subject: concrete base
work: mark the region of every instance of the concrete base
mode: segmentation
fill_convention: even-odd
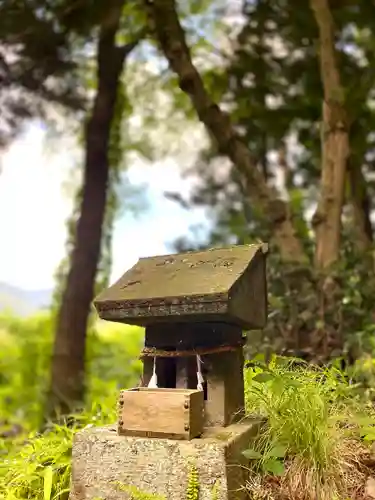
[[[202,437],[188,441],[180,441],[165,439],[128,437],[118,436],[115,427],[90,428],[77,433],[73,444],[71,500],[131,500],[137,498],[151,499],[153,494],[157,500],[182,500],[187,498],[188,485],[192,475],[192,467],[196,468],[199,487],[199,500],[242,500],[249,497],[243,488],[248,474],[248,463],[240,452],[249,447],[254,436],[258,433],[262,421],[251,419],[223,428],[208,428]]]

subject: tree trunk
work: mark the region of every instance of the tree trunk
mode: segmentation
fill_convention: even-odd
[[[366,254],[371,250],[373,242],[373,233],[372,224],[370,219],[371,205],[366,188],[366,182],[362,171],[360,165],[350,164],[348,169],[349,177],[350,197],[353,213],[354,232],[356,236],[355,241],[358,250],[360,254]]]
[[[256,162],[247,147],[235,132],[228,115],[221,110],[217,104],[212,101],[205,88],[201,77],[192,62],[191,55],[185,39],[185,34],[182,28],[177,14],[175,0],[145,0],[145,4],[148,11],[150,22],[160,46],[166,57],[172,69],[178,77],[180,87],[190,98],[199,118],[209,132],[216,140],[219,150],[231,160],[241,174],[244,181],[246,192],[251,200],[261,209],[264,216],[269,222],[274,240],[280,251],[281,257],[284,261],[305,264],[308,260],[301,243],[296,234],[288,207],[283,201],[279,199],[276,191],[268,186],[261,171],[257,167]]]
[[[345,190],[345,179],[347,164],[349,156],[349,122],[345,107],[345,97],[344,90],[341,84],[334,43],[334,25],[328,2],[328,0],[309,0],[319,29],[321,75],[324,91],[322,135],[322,157],[321,194],[317,209],[313,219],[313,224],[316,234],[316,243],[315,262],[318,270],[328,270],[339,258],[341,231],[341,219]]]
[[[66,414],[83,401],[84,393],[85,346],[87,326],[94,290],[102,237],[102,229],[106,206],[106,196],[109,174],[108,148],[112,119],[114,115],[118,85],[126,56],[136,43],[121,48],[116,46],[115,39],[119,26],[124,0],[113,0],[109,6],[107,16],[102,22],[98,41],[97,64],[98,87],[91,116],[87,124],[85,139],[85,152],[84,183],[80,215],[77,223],[74,249],[71,256],[70,266],[57,320],[52,365],[52,374],[50,390],[47,405],[47,415],[53,417],[57,414]]]

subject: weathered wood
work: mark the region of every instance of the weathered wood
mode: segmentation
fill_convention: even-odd
[[[229,316],[238,318],[248,325],[256,325],[249,328],[263,327],[266,325],[268,313],[267,306],[268,301],[267,294],[266,264],[265,259],[258,254],[252,262],[250,268],[245,272],[244,279],[240,279],[235,282],[230,291],[231,297],[228,308]]]
[[[126,436],[153,437],[177,439],[191,439],[199,436],[203,432],[204,416],[204,396],[202,391],[183,389],[173,389],[159,388],[155,389],[143,388],[136,388],[130,390],[122,391],[119,400],[119,411],[118,434]]]
[[[243,348],[239,348],[235,351],[205,356],[202,357],[205,368],[205,377],[207,384],[207,399],[205,402],[205,426],[226,426],[241,420],[245,414],[243,364],[244,366],[243,352]]]
[[[179,358],[175,361],[177,362],[176,369],[176,388],[189,389],[196,389],[197,385],[197,366],[196,359],[189,357],[187,358]]]
[[[217,354],[202,356],[202,368],[204,384],[205,427],[218,426],[226,426],[243,418],[245,405],[244,398],[243,357],[243,349],[240,347],[234,351]],[[196,359],[191,357],[174,359],[156,358],[156,367],[159,387],[175,387],[179,389],[187,389],[194,390],[197,386],[197,366]],[[144,386],[148,384],[153,373],[153,358],[144,358],[143,377]],[[175,374],[171,374],[168,364],[171,361],[175,361]]]
[[[113,285],[98,296],[94,302],[100,317],[104,319],[142,326],[146,326],[160,322],[203,322],[212,321],[236,324],[246,329],[263,328],[267,313],[265,287],[265,256],[267,252],[267,246],[263,244],[257,245],[243,245],[163,256],[140,259],[136,265],[127,272]],[[251,296],[247,295],[251,288]]]
[[[230,345],[240,342],[242,337],[242,329],[235,325],[213,322],[208,323],[204,322],[194,324],[177,322],[179,323],[165,323],[153,325],[146,327],[145,338],[145,347],[160,349],[181,351],[197,349],[205,347],[216,347],[222,345]]]

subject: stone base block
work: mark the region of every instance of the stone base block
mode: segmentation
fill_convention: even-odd
[[[195,474],[199,488],[199,500],[242,500],[249,497],[244,489],[248,472],[248,463],[241,452],[248,447],[262,424],[260,420],[251,419],[225,427],[206,429],[202,437],[188,441],[181,441],[166,439],[117,436],[116,427],[89,428],[77,433],[73,444],[72,477],[70,500],[130,500],[139,498],[161,500],[186,500],[189,486],[193,484]]]

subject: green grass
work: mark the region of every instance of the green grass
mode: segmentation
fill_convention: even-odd
[[[247,411],[267,417],[268,423],[252,447],[245,452],[253,465],[253,476],[249,483],[250,487],[254,488],[254,481],[262,486],[259,476],[280,475],[283,479],[277,481],[278,488],[288,492],[292,486],[295,491],[305,492],[305,496],[299,498],[326,500],[347,500],[348,490],[353,486],[347,484],[347,478],[353,474],[357,459],[356,453],[363,447],[360,439],[364,415],[373,418],[372,412],[356,397],[340,371],[332,367],[319,369],[303,365],[296,368],[290,360],[279,358],[272,360],[267,367],[262,362],[245,371]],[[358,472],[358,480],[363,480],[362,476]],[[358,442],[358,447],[354,446],[354,442]]]
[[[26,442],[17,441],[10,449],[6,459],[0,465],[0,498],[8,500],[25,499],[36,499],[47,500],[67,497],[69,486],[71,463],[71,453],[73,430],[63,427],[57,427],[42,436],[30,435]]]

